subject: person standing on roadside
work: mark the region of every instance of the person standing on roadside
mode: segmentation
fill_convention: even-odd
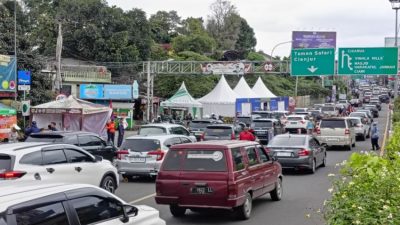
[[[125,129],[124,124],[124,119],[122,118],[119,119],[118,128],[118,142],[117,147],[120,147],[122,144],[124,137],[124,133]]]
[[[254,134],[250,132],[248,127],[247,126],[243,128],[245,129],[239,134],[239,140],[255,141],[256,139],[254,135],[252,135]]]
[[[114,143],[115,137],[115,125],[113,119],[111,119],[107,122],[106,126],[107,132],[107,142],[111,142]]]
[[[379,132],[377,127],[377,123],[375,122],[374,121],[373,126],[371,132],[371,138],[372,150],[380,150],[379,141]]]

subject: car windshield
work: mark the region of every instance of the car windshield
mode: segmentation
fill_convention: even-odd
[[[63,141],[63,137],[59,135],[32,135],[28,137],[25,142],[40,142],[57,143],[62,143]]]
[[[340,100],[339,103],[347,104],[346,103],[348,102],[345,100]]]
[[[228,127],[207,127],[205,131],[205,136],[228,136],[232,134],[232,128]]]
[[[121,147],[121,149],[134,151],[135,152],[146,152],[153,151],[159,149],[160,149],[161,145],[160,146],[160,141],[156,139],[126,139],[123,143]]]
[[[161,127],[156,127],[148,126],[144,126],[146,127],[141,127],[141,128],[138,133],[140,135],[153,135],[166,134],[167,132],[165,128]]]
[[[251,123],[251,117],[237,117],[237,121],[240,122],[247,124],[246,125]]]
[[[320,128],[346,128],[346,125],[344,120],[323,120],[320,125]]]
[[[272,118],[272,112],[253,112],[253,115],[258,115],[262,118]]]
[[[323,111],[335,111],[335,107],[327,107],[325,106],[320,109]]]
[[[303,117],[288,117],[288,119],[286,120],[293,121],[299,121],[303,120]]]
[[[352,117],[365,117],[365,115],[366,114],[362,113],[353,112],[352,114],[351,112],[349,116]]]
[[[192,128],[196,128],[203,129],[210,125],[211,123],[211,121],[191,121],[189,127]]]
[[[0,172],[10,171],[11,169],[11,157],[9,155],[5,155],[1,154],[0,157]]]
[[[253,121],[253,127],[267,127],[269,128],[273,126],[273,125],[272,121]]]
[[[280,146],[301,146],[305,145],[306,138],[303,136],[290,135],[288,136],[276,136],[272,139],[268,145],[269,146],[277,147]]]
[[[286,113],[282,112],[274,112],[273,114],[274,118],[279,119],[283,116],[286,116]]]

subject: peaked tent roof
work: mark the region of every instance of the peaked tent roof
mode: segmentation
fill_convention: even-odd
[[[258,97],[263,98],[272,98],[276,97],[265,85],[261,78],[259,77],[257,81],[253,87],[252,90],[256,93]]]
[[[212,91],[198,100],[199,102],[204,104],[207,103],[213,103],[228,104],[232,104],[236,103],[237,94],[233,91],[227,82],[224,76],[222,75],[218,83]]]
[[[250,87],[246,81],[243,76],[242,76],[235,88],[234,87],[233,91],[236,92],[239,98],[255,98],[259,97]]]
[[[166,107],[202,107],[202,104],[193,98],[188,91],[186,87],[184,82],[182,82],[182,84],[180,88],[178,90],[172,97],[165,101],[161,102],[161,106]]]
[[[32,107],[32,108],[37,109],[77,109],[82,110],[83,114],[90,114],[102,112],[107,112],[111,110],[109,107],[98,104],[93,103],[76,98],[71,95],[67,98],[62,100],[58,100],[46,103],[36,106]]]

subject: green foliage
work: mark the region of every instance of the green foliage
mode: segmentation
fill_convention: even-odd
[[[206,56],[199,54],[195,52],[189,51],[184,51],[176,54],[176,56],[174,56],[174,59],[178,61],[212,61],[212,59]]]
[[[261,54],[253,51],[252,51],[248,53],[246,59],[252,61],[262,61],[260,62],[266,61],[266,57],[265,59],[264,55]]]
[[[397,123],[400,122],[400,98],[396,98],[394,102],[393,114],[392,117],[393,123]]]
[[[360,224],[366,225],[385,224],[400,224],[400,208],[398,204],[400,200],[400,193],[398,189],[400,185],[400,159],[398,155],[391,159],[379,157],[373,153],[367,153],[363,154],[357,153],[353,153],[348,162],[342,163],[341,176],[334,181],[332,190],[333,194],[331,200],[327,201],[325,212],[325,216],[327,224],[337,225]]]
[[[257,43],[257,42],[253,28],[250,27],[245,19],[242,18],[240,22],[240,26],[238,36],[238,38],[235,44],[235,49],[241,51],[250,51],[254,50]]]
[[[151,16],[149,20],[151,31],[151,35],[154,41],[157,43],[161,44],[166,43],[170,43],[174,37],[176,37],[178,34],[177,30],[180,25],[181,21],[181,19],[178,15],[176,11],[168,11],[170,12],[163,11],[159,11],[155,14]]]

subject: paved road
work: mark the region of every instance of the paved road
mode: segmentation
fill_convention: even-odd
[[[128,183],[122,183],[116,194],[128,202],[134,202],[134,204],[145,204],[156,208],[160,211],[160,215],[169,225],[180,224],[249,224],[298,225],[315,225],[324,224],[324,220],[318,211],[322,209],[324,200],[330,197],[328,190],[331,186],[330,178],[327,175],[331,173],[337,173],[338,168],[334,168],[336,164],[341,162],[349,157],[352,152],[364,150],[371,150],[370,138],[365,141],[358,141],[355,148],[351,152],[339,149],[332,149],[328,151],[327,160],[327,166],[324,168],[319,168],[315,174],[309,174],[298,172],[285,171],[283,180],[284,190],[283,199],[278,202],[273,202],[268,195],[254,201],[252,215],[251,219],[244,221],[238,221],[228,213],[224,211],[218,212],[213,211],[205,214],[194,213],[189,211],[184,218],[175,218],[170,214],[168,206],[162,205],[157,205],[154,200],[154,195],[155,188],[154,181],[149,179],[141,179]],[[378,123],[379,129],[382,135],[385,129],[387,112],[387,105],[383,105],[379,118],[375,119]]]

